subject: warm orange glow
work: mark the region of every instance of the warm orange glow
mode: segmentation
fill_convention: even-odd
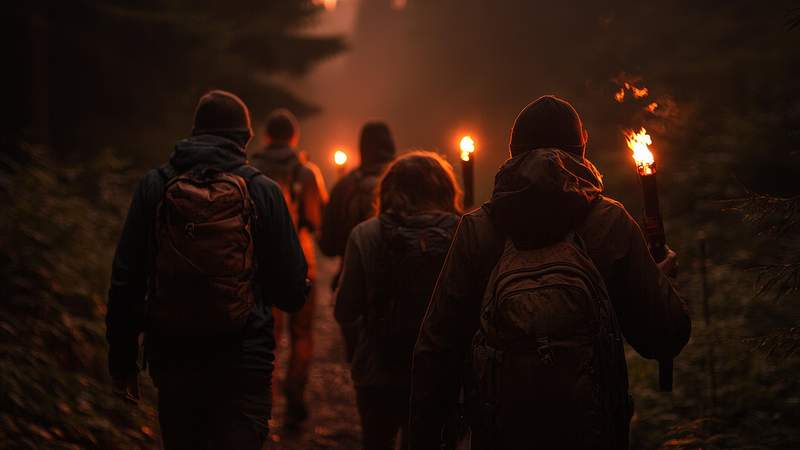
[[[652,113],[658,108],[659,104],[655,102],[651,102],[646,108],[647,111]]]
[[[625,96],[625,92],[624,88],[620,88],[620,90],[619,91],[615,93],[614,97],[617,102],[620,103],[624,100]]]
[[[631,91],[634,97],[638,99],[639,98],[643,98],[649,95],[649,91],[647,87],[644,87],[640,88],[626,82],[625,84],[625,88]]]
[[[625,132],[628,147],[632,150],[634,160],[637,166],[637,169],[640,175],[651,175],[655,173],[655,162],[653,153],[649,150],[649,145],[652,145],[652,139],[647,133],[646,129],[642,127],[638,133],[631,130]]]
[[[322,5],[327,10],[334,10],[337,6],[338,1],[336,0],[314,0],[313,3],[317,5]]]
[[[347,153],[340,149],[339,149],[335,151],[334,156],[334,162],[337,166],[341,166],[340,167],[345,165],[348,159],[348,157]]]
[[[635,99],[641,99],[647,97],[649,94],[649,89],[646,87],[638,87],[628,82],[624,82],[622,87],[614,94],[614,98],[618,103],[622,103],[626,96],[626,90],[632,94]]]
[[[474,139],[471,136],[467,135],[462,137],[459,143],[460,152],[460,156],[463,161],[468,161],[471,159],[471,155],[475,150],[476,147]]]

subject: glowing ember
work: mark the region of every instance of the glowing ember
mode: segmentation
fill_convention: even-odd
[[[643,98],[647,96],[648,96],[649,92],[648,88],[645,87],[639,88],[635,86],[631,85],[630,86],[629,88],[633,94],[635,98]]]
[[[642,127],[638,133],[631,130],[625,132],[628,147],[632,150],[634,160],[637,166],[637,169],[640,175],[651,175],[655,173],[655,164],[654,157],[648,146],[653,144],[651,137],[647,134],[646,129]]]
[[[342,166],[347,163],[348,158],[347,154],[342,150],[336,150],[334,154],[334,163],[338,166]]]
[[[659,104],[655,102],[651,102],[646,108],[647,111],[652,113],[658,108]]]
[[[625,89],[621,87],[619,91],[615,93],[614,97],[617,102],[620,103],[624,100],[625,96]]]
[[[628,82],[624,82],[622,87],[620,87],[619,91],[615,92],[614,97],[618,103],[622,103],[626,96],[626,90],[632,94],[635,99],[641,99],[647,97],[649,94],[649,89],[646,87],[638,87]]]
[[[459,145],[460,151],[461,152],[460,156],[463,161],[468,161],[471,159],[471,155],[475,150],[475,142],[471,136],[468,135],[461,138]]]

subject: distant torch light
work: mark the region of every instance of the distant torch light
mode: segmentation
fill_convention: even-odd
[[[474,172],[476,143],[471,136],[467,135],[462,137],[459,143],[460,155],[462,162],[462,178],[464,190],[464,204],[465,208],[471,208],[474,204]]]
[[[347,163],[348,157],[346,152],[340,149],[335,151],[334,156],[334,161],[335,165],[340,167],[345,165]]]
[[[346,164],[348,160],[348,156],[346,152],[341,149],[337,149],[334,153],[333,160],[337,170],[337,177],[342,178],[345,174],[347,169]]]

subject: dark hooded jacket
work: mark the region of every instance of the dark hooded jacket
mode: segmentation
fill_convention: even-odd
[[[575,230],[586,242],[588,253],[604,278],[625,339],[639,353],[646,358],[663,360],[675,357],[689,340],[691,324],[686,304],[678,295],[650,255],[646,241],[638,225],[619,202],[604,196],[600,174],[588,160],[554,149],[540,149],[518,154],[507,162],[497,174],[491,201],[462,218],[426,314],[415,350],[413,366],[410,429],[411,449],[438,449],[442,427],[457,398],[465,362],[471,353],[470,344],[479,326],[480,307],[488,279],[501,254],[507,237],[520,247],[545,245]],[[514,448],[529,448],[536,443],[536,435],[530,435],[531,441]],[[473,436],[473,448],[480,442],[480,436]]]
[[[307,267],[280,188],[272,181],[247,164],[244,149],[235,136],[199,135],[178,142],[168,166],[148,172],[135,191],[114,258],[107,316],[110,373],[116,377],[126,377],[138,372],[139,335],[147,330],[146,305],[149,278],[152,270],[155,214],[165,188],[168,172],[182,173],[197,166],[207,166],[232,171],[248,179],[249,194],[256,208],[256,224],[253,231],[257,270],[255,279],[256,305],[241,334],[220,339],[183,341],[172,338],[164,339],[151,333],[146,334],[147,357],[153,377],[171,369],[261,370],[267,378],[271,372],[274,346],[273,325],[270,309],[272,305],[288,311],[295,311],[301,308],[305,300]]]
[[[384,123],[374,122],[364,126],[360,140],[361,165],[337,182],[331,191],[330,201],[324,211],[320,243],[320,248],[325,255],[330,257],[343,256],[349,234],[355,226],[374,215],[374,201],[379,179],[385,168],[395,155],[395,146],[388,128]]]

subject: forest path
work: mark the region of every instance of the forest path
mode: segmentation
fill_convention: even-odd
[[[344,344],[338,327],[333,316],[333,297],[329,286],[338,264],[335,260],[320,257],[318,261],[317,301],[313,324],[314,342],[314,352],[306,395],[310,418],[298,431],[292,432],[282,429],[285,401],[280,392],[280,383],[276,389],[275,402],[273,409],[273,419],[270,423],[271,433],[264,450],[284,450],[331,449],[354,450],[360,448],[360,423],[356,405],[354,388],[350,376],[350,367],[345,361]],[[285,372],[288,347],[287,333],[283,333],[277,349],[278,364],[275,375],[275,380],[282,380]]]

